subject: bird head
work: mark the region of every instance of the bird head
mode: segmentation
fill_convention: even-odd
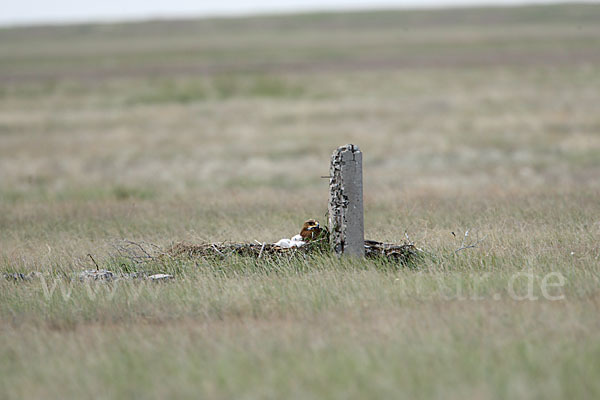
[[[321,232],[321,228],[318,221],[312,219],[308,219],[310,220],[305,221],[301,230],[300,234],[304,240],[310,240],[318,237]]]
[[[313,219],[309,219],[304,223],[303,228],[307,229],[308,230],[313,230],[317,228],[319,228],[319,222]]]

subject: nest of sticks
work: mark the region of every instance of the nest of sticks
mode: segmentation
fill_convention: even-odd
[[[270,258],[285,256],[290,258],[294,256],[307,256],[314,253],[321,254],[331,252],[328,241],[316,240],[307,243],[301,247],[283,248],[270,243],[206,243],[200,244],[178,243],[166,250],[164,254],[172,258],[187,257],[191,258],[204,257],[219,257],[226,258],[234,255],[259,259]],[[419,255],[420,250],[411,243],[397,244],[384,243],[371,240],[365,240],[365,257],[371,259],[384,258],[396,263],[405,264]]]

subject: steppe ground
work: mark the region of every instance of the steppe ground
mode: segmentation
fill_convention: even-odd
[[[600,399],[600,4],[509,8],[363,12],[52,27],[6,28],[0,30],[0,274],[40,272],[28,282],[0,278],[0,399],[129,398],[287,398]],[[333,149],[348,142],[359,145],[364,153],[366,237],[400,243],[408,236],[429,254],[413,266],[400,268],[378,261],[351,261],[325,255],[306,260],[180,260],[151,263],[142,268],[176,275],[171,283],[129,282],[83,284],[71,279],[80,270],[93,268],[88,252],[104,267],[117,272],[137,267],[115,257],[114,245],[124,239],[166,247],[175,242],[272,241],[295,233],[305,218],[326,219],[328,163]],[[456,252],[469,228],[468,242],[484,238],[477,246]]]

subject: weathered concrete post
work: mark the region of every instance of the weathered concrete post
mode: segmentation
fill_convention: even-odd
[[[332,250],[339,254],[363,257],[365,253],[364,244],[363,188],[362,175],[362,154],[357,145],[350,144],[337,148],[332,155],[330,170],[330,189],[328,209],[329,213],[329,226]]]

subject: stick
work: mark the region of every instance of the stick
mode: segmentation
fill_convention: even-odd
[[[474,243],[466,244],[466,242],[469,232],[469,228],[465,233],[460,247],[454,251],[457,253],[460,251],[471,248],[475,248],[476,247],[482,242],[486,239],[487,235],[480,239],[477,239]]]
[[[96,271],[99,271],[99,267],[97,263],[94,259],[91,254],[88,253],[88,255],[91,259],[95,265],[96,267]]]

